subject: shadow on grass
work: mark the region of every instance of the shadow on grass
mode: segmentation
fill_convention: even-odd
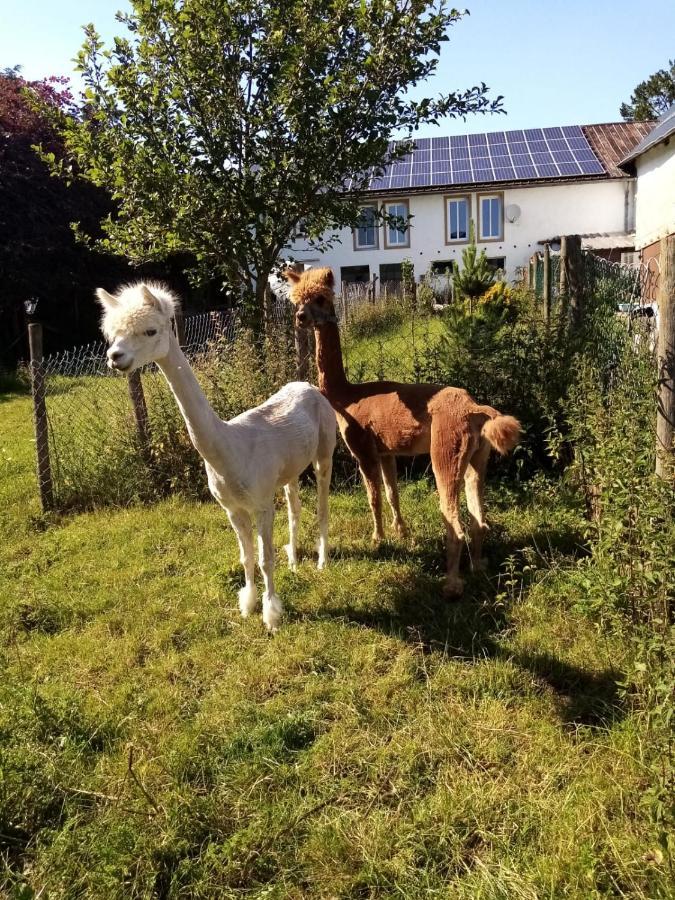
[[[588,551],[572,529],[538,529],[525,540],[516,541],[505,532],[493,531],[486,549],[488,567],[485,573],[471,573],[464,558],[465,593],[461,599],[446,599],[442,593],[444,550],[440,540],[413,549],[387,542],[376,548],[341,554],[345,557],[412,562],[417,570],[413,575],[382,580],[382,598],[362,606],[331,608],[323,613],[399,637],[426,652],[436,651],[471,664],[487,659],[509,661],[531,675],[543,688],[552,690],[561,719],[569,725],[604,726],[621,720],[625,713],[620,701],[617,684],[621,673],[611,668],[596,671],[568,663],[552,653],[521,652],[509,648],[508,635],[511,625],[509,613],[510,596],[526,596],[535,573],[520,571],[517,563],[512,574],[505,569],[505,560],[534,552],[542,559],[564,556],[572,559],[587,555]]]

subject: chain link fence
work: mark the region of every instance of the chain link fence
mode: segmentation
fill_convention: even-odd
[[[201,498],[207,491],[202,463],[191,445],[176,403],[164,378],[154,364],[127,378],[111,372],[106,365],[106,345],[102,340],[44,358],[35,325],[31,326],[31,358],[39,487],[44,508],[68,509],[149,500],[175,490]],[[515,406],[514,391],[528,398],[535,390],[529,379],[535,345],[543,353],[564,352],[543,338],[553,330],[522,320],[519,331],[492,334],[487,323],[459,322],[469,334],[449,333],[450,313],[440,316],[433,287],[424,283],[376,292],[367,285],[352,286],[336,299],[345,369],[350,381],[387,380],[462,384],[480,400],[522,414]],[[209,312],[177,320],[176,327],[182,346],[214,410],[225,420],[260,403],[288,381],[300,378],[317,383],[312,332],[293,328],[293,308],[284,296],[268,296],[263,333],[254,340],[235,310]],[[586,292],[608,291],[640,341],[656,325],[634,317],[648,309],[658,276],[658,264],[629,268],[585,253],[579,260],[578,284]],[[552,255],[548,260],[549,294],[536,320],[556,322],[566,319],[573,292],[563,295],[559,287],[565,262]],[[535,297],[543,295],[543,258],[531,261],[530,284]],[[335,466],[350,482],[354,475],[354,465],[343,460]],[[526,356],[518,356],[526,345]]]
[[[35,402],[39,486],[44,507],[62,510],[149,500],[175,489],[196,497],[207,494],[202,463],[191,445],[173,395],[160,371],[153,365],[125,378],[107,368],[106,342],[98,341],[44,357],[40,346],[34,346],[30,366]],[[225,420],[258,404],[284,384],[300,375],[316,383],[312,332],[302,332],[306,340],[304,370],[298,357],[298,336],[293,327],[292,307],[284,297],[271,298],[267,305],[263,339],[254,341],[234,309],[190,316],[176,322],[181,345],[215,411]],[[429,309],[418,308],[413,299],[391,293],[377,297],[353,290],[336,299],[346,371],[352,380],[421,380],[432,377],[427,363],[440,340],[442,325]]]

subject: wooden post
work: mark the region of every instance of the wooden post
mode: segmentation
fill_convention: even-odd
[[[579,235],[561,236],[560,290],[561,296],[566,297],[570,318],[570,324],[574,327],[579,324],[583,315],[583,304],[584,268],[583,255],[581,249],[581,239]]]
[[[29,339],[31,387],[32,391],[34,416],[34,426],[36,442],[37,476],[42,509],[46,512],[54,507],[53,488],[50,463],[49,450],[48,424],[45,394],[45,384],[43,366],[43,343],[42,326],[38,323],[30,323],[28,327]]]
[[[659,327],[657,352],[658,370],[656,474],[665,479],[673,477],[673,442],[675,435],[675,234],[661,239],[660,246],[660,270],[658,300]]]
[[[149,455],[149,429],[147,408],[139,370],[136,370],[128,376],[128,389],[134,414],[141,450],[144,454]]]
[[[550,253],[550,248],[548,244],[545,244],[543,258],[543,310],[545,322],[549,322],[550,318],[551,294],[551,276]]]
[[[185,345],[186,341],[185,328],[185,321],[183,312],[180,308],[176,310],[174,318],[175,331],[178,342],[181,347]]]

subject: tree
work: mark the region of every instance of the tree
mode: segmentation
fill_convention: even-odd
[[[63,118],[61,128],[69,154],[82,176],[108,189],[117,203],[116,213],[104,222],[105,246],[137,263],[184,251],[195,261],[191,271],[196,280],[217,277],[229,291],[260,315],[267,279],[299,222],[318,248],[334,241],[336,229],[355,223],[370,176],[411,150],[413,134],[421,124],[475,112],[500,111],[502,99],[489,100],[485,84],[432,99],[410,100],[404,92],[431,76],[448,29],[463,16],[440,0],[131,0],[132,12],[117,17],[130,33],[106,50],[91,24],[77,62],[86,84],[84,115],[79,119]],[[404,140],[391,143],[397,129],[404,132]]]
[[[669,69],[661,69],[636,87],[631,97],[630,104],[623,103],[620,108],[620,114],[625,121],[650,121],[656,119],[666,111],[675,101],[675,60],[669,60]]]
[[[67,184],[51,175],[32,147],[40,142],[52,158],[61,159],[63,143],[50,118],[77,114],[66,78],[54,77],[33,81],[22,78],[19,66],[0,71],[0,284],[0,365],[10,366],[27,353],[23,302],[30,297],[39,297],[38,315],[47,328],[46,345],[48,350],[68,346],[97,332],[97,312],[91,296],[102,273],[130,277],[124,260],[113,260],[93,253],[75,240],[71,226],[75,220],[94,234],[102,217],[111,211],[111,202],[101,190],[88,183]]]
[[[472,221],[470,227],[470,239],[468,245],[462,252],[462,268],[456,271],[453,276],[453,286],[456,297],[466,297],[472,306],[474,300],[481,296],[493,284],[495,277],[495,272],[489,265],[484,249],[478,255],[475,241],[474,226]]]

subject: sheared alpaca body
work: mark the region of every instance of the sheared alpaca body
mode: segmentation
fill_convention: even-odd
[[[300,516],[298,476],[312,463],[317,478],[319,531],[318,566],[323,569],[327,560],[328,496],[336,434],[335,414],[330,404],[315,387],[301,381],[288,384],[262,404],[224,423],[213,411],[170,327],[177,300],[163,286],[139,284],[125,287],[114,297],[100,288],[96,295],[104,308],[102,328],[110,344],[108,355],[110,367],[127,373],[154,360],[168,382],[184,418],[193,444],[204,460],[210,492],[227,513],[238,540],[246,585],[238,592],[241,615],[248,616],[257,608],[254,548],[252,530],[255,518],[259,549],[259,564],[264,579],[263,620],[270,632],[278,628],[283,610],[274,585],[273,521],[275,492],[283,486],[287,501],[289,521],[289,544],[285,547],[291,568],[297,564],[297,534]]]
[[[373,540],[378,543],[383,537],[381,491],[382,482],[393,516],[393,527],[402,537],[407,531],[400,510],[397,485],[396,455],[430,454],[446,528],[447,566],[445,589],[448,594],[462,594],[463,582],[458,573],[464,535],[459,516],[460,490],[464,483],[470,521],[471,559],[474,567],[480,567],[483,538],[486,529],[483,494],[486,468],[491,448],[505,454],[517,444],[521,428],[517,420],[490,407],[477,404],[465,390],[450,387],[382,382],[351,384],[344,373],[338,326],[333,303],[333,277],[330,269],[316,269],[300,274],[289,272],[287,276],[292,285],[290,298],[296,307],[296,321],[299,326],[314,326],[319,387],[336,411],[339,429],[350,451],[357,461],[366,487],[374,522]]]

